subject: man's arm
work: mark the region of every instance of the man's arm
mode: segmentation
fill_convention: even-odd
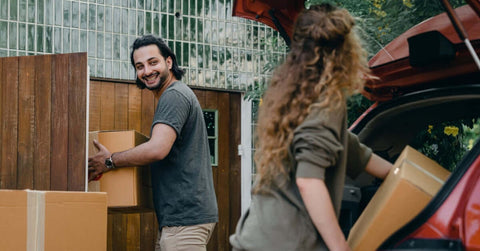
[[[153,128],[150,140],[126,151],[113,153],[112,159],[116,168],[120,167],[135,166],[144,166],[156,161],[164,159],[169,153],[177,136],[175,130],[170,126],[165,124],[157,123]],[[105,159],[110,157],[112,154],[107,148],[95,140],[94,144],[99,151],[98,153],[88,158],[89,181],[94,179],[99,175],[110,170],[105,165]]]

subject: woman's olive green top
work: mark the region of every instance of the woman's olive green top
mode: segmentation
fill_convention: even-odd
[[[303,123],[294,130],[294,137],[290,147],[291,169],[290,178],[278,176],[270,188],[265,188],[261,194],[252,194],[251,205],[238,222],[235,234],[230,237],[230,241],[235,250],[268,251],[289,250],[328,250],[308,214],[295,181],[295,177],[314,178],[323,179],[327,186],[338,219],[342,199],[345,176],[347,175],[353,178],[363,171],[372,153],[371,149],[360,143],[355,135],[348,131],[346,119],[346,108],[343,106],[336,109],[328,109],[313,108]]]

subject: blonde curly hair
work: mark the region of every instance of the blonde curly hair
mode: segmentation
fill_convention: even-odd
[[[288,180],[291,167],[288,151],[293,137],[293,130],[302,123],[309,113],[312,106],[317,106],[328,109],[344,104],[348,96],[362,89],[366,78],[370,77],[365,52],[353,29],[354,19],[347,10],[327,4],[313,6],[301,13],[296,20],[292,40],[291,49],[286,58],[285,62],[276,69],[273,75],[269,86],[264,95],[262,104],[259,111],[259,119],[256,131],[257,141],[255,157],[257,172],[257,184],[253,191],[259,193],[263,188],[271,185],[274,178],[279,175],[284,175]]]

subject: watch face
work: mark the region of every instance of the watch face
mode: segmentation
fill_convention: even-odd
[[[105,161],[105,166],[106,164],[107,168],[112,168],[113,166],[112,160],[109,158],[108,157]]]

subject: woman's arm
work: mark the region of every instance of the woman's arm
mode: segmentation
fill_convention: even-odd
[[[366,167],[365,171],[370,174],[376,177],[381,179],[385,179],[388,173],[392,167],[393,165],[389,162],[377,155],[373,153],[369,160]]]
[[[351,250],[347,243],[339,225],[327,188],[323,180],[315,178],[297,178],[296,181],[298,187],[302,198],[306,206],[308,212],[315,226],[321,235],[327,246],[331,251],[342,250]]]

